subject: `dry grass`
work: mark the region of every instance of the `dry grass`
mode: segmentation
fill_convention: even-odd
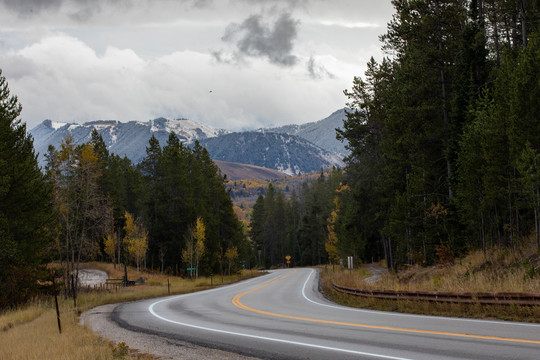
[[[483,252],[475,252],[452,265],[444,267],[435,266],[426,268],[414,266],[395,274],[385,274],[379,283],[372,285],[378,288],[383,287],[387,289],[406,290],[446,291],[465,292],[513,292],[540,293],[540,258],[533,246],[519,253],[513,253],[506,249],[495,249],[487,252],[485,258]]]
[[[424,302],[365,299],[336,292],[331,287],[332,282],[349,287],[367,289],[435,291],[470,292],[513,292],[540,293],[540,257],[537,250],[533,245],[514,253],[506,249],[495,249],[488,252],[485,257],[482,252],[475,252],[451,265],[444,267],[428,267],[412,266],[395,273],[386,273],[377,283],[367,284],[361,280],[366,277],[365,270],[352,272],[346,271],[323,271],[322,285],[326,294],[334,300],[345,305],[383,310],[439,315],[470,317],[493,318],[533,322],[540,322],[540,306],[532,307],[490,306],[454,304],[440,304]]]
[[[179,294],[202,290],[222,283],[221,277],[207,278],[201,278],[193,281],[176,277],[169,277],[159,274],[137,274],[135,270],[128,268],[128,278],[133,279],[143,276],[146,280],[146,285],[118,289],[118,291],[100,291],[80,292],[76,309],[71,299],[59,298],[61,313],[62,334],[59,334],[54,306],[52,301],[35,302],[21,309],[6,312],[0,315],[0,360],[33,359],[72,359],[76,360],[91,359],[153,359],[152,356],[138,353],[120,345],[114,344],[102,339],[83,326],[79,326],[79,316],[82,312],[99,305],[144,299],[168,295],[167,281],[169,278],[171,294]],[[120,278],[123,274],[119,269],[114,270],[110,264],[97,263],[85,264],[89,268],[97,268],[108,272],[110,278]],[[230,283],[253,276],[257,276],[258,272],[243,271],[242,275],[227,276],[222,279],[224,284]]]
[[[339,266],[329,266],[324,268],[323,275],[323,279],[328,279],[337,284],[348,287],[355,288],[365,288],[366,284],[363,280],[368,277],[372,275],[368,270],[362,267],[354,270],[349,270],[344,267]]]
[[[34,320],[43,314],[48,308],[48,304],[37,301],[23,308],[15,310],[10,310],[4,313],[0,317],[0,331],[4,332],[14,327]]]

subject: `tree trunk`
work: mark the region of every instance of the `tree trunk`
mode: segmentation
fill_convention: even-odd
[[[520,0],[520,10],[522,33],[522,48],[526,48],[528,40],[527,28],[526,13],[527,1],[525,0]]]
[[[500,62],[501,58],[500,51],[499,36],[498,23],[496,19],[494,22],[494,29],[493,38],[495,47],[496,59],[496,63],[497,67],[500,66]]]
[[[384,248],[385,257],[387,265],[387,268],[392,271],[393,271],[394,267],[393,262],[391,245],[391,241],[389,237],[384,236],[384,234],[381,234],[383,244]]]
[[[538,229],[538,209],[535,205],[534,212],[535,230],[535,236],[536,240],[537,248],[540,248],[540,245]]]
[[[449,142],[450,135],[449,116],[447,106],[447,96],[444,59],[441,59],[440,77],[441,85],[442,107],[443,112],[444,134],[444,142],[447,172],[448,190],[448,197],[451,201],[453,197],[453,191],[451,183],[452,175],[452,168]],[[438,47],[442,54],[443,47],[441,23],[441,18],[439,6],[439,0],[435,0],[435,8],[437,19],[437,25]]]
[[[485,232],[485,224],[484,213],[485,212],[481,211],[481,240],[482,248],[484,256],[484,260],[486,257],[486,251]]]

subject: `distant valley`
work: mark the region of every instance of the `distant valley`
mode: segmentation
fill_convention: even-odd
[[[251,177],[264,180],[289,175],[303,174],[329,167],[343,167],[343,157],[348,155],[344,145],[335,138],[335,129],[342,126],[346,111],[342,108],[323,120],[301,125],[290,125],[277,128],[235,133],[226,130],[213,128],[188,119],[171,119],[159,118],[145,122],[133,121],[124,123],[112,120],[103,120],[88,122],[83,124],[67,123],[59,123],[47,120],[30,130],[34,140],[34,144],[40,163],[44,167],[44,156],[50,144],[58,148],[66,135],[71,135],[76,145],[90,141],[92,129],[96,129],[101,135],[110,152],[130,159],[136,164],[146,156],[146,147],[151,136],[155,136],[163,147],[166,143],[169,135],[173,130],[183,144],[189,146],[197,140],[209,151],[211,157],[231,180]]]

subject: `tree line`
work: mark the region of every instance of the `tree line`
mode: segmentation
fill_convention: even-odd
[[[405,264],[429,264],[447,262],[472,250],[504,247],[518,252],[525,241],[532,241],[539,248],[540,204],[540,85],[540,6],[538,2],[519,0],[392,0],[395,12],[386,32],[380,37],[385,57],[378,62],[371,58],[363,77],[355,77],[352,88],[345,91],[349,109],[342,129],[337,129],[337,138],[346,142],[351,155],[346,158],[346,168],[307,186],[299,194],[288,199],[271,189],[266,196],[260,196],[254,208],[250,233],[266,266],[280,264],[285,253],[293,254],[297,264],[306,265],[334,262],[351,255],[363,261],[385,259],[390,269],[397,269]]]
[[[327,262],[328,256],[324,246],[327,239],[327,220],[333,206],[333,195],[343,176],[343,171],[336,169],[328,173],[322,173],[315,181],[305,182],[298,194],[294,190],[290,197],[286,197],[284,192],[275,189],[273,185],[269,184],[266,196],[260,195],[257,199],[252,211],[249,234],[252,241],[257,250],[259,266],[268,268],[278,266],[287,266],[286,256],[291,256],[291,266],[306,266],[322,264]]]
[[[162,147],[153,135],[149,140],[145,157],[140,164],[134,165],[128,158],[109,153],[99,133],[94,128],[90,143],[74,147],[69,137],[65,139],[58,150],[51,146],[47,155],[46,175],[53,186],[60,221],[59,252],[67,264],[78,264],[73,259],[108,258],[117,263],[132,262],[139,269],[148,268],[177,275],[186,273],[186,268],[196,268],[197,274],[223,273],[225,254],[230,247],[240,251],[238,260],[249,261],[251,247],[245,236],[243,228],[234,213],[231,199],[225,188],[225,178],[211,159],[207,151],[197,142],[191,147],[184,145],[175,133],[171,133],[166,144]],[[77,269],[67,268],[67,274]],[[193,253],[197,259],[193,263]]]
[[[133,164],[128,158],[109,153],[103,140],[97,131],[93,130],[91,141],[78,146],[70,136],[65,137],[57,150],[51,145],[45,155],[46,165],[42,172],[38,164],[31,135],[26,133],[26,125],[18,118],[22,109],[16,96],[10,96],[7,80],[0,73],[0,308],[15,306],[46,290],[46,282],[51,276],[45,265],[52,262],[61,264],[66,294],[70,291],[71,275],[77,273],[80,262],[93,260],[110,261],[115,264],[133,264],[139,271],[144,269],[178,275],[221,274],[255,264],[256,255],[245,233],[245,228],[235,215],[231,199],[225,187],[226,176],[222,175],[205,150],[197,141],[191,148],[182,144],[175,133],[171,133],[163,147],[153,135],[146,148],[147,155],[140,164]],[[188,267],[196,270],[187,272]]]
[[[539,88],[540,66],[540,7],[537,2],[520,0],[430,0],[426,1],[393,1],[395,13],[386,33],[381,38],[386,57],[380,63],[371,58],[364,77],[356,77],[351,90],[345,91],[350,107],[343,130],[338,130],[338,138],[348,141],[351,154],[347,160],[346,182],[350,188],[348,199],[357,209],[346,225],[355,230],[361,243],[378,245],[365,248],[359,255],[366,259],[382,248],[389,266],[394,269],[405,263],[431,264],[438,261],[438,254],[458,256],[474,249],[486,249],[499,246],[518,251],[523,239],[532,237],[538,246],[540,187],[539,166],[540,154]]]

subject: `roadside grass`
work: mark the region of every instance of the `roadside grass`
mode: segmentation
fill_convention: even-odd
[[[29,305],[15,310],[9,310],[0,316],[0,331],[5,332],[16,326],[32,321],[41,316],[47,309],[49,304],[45,302],[36,300]]]
[[[438,266],[427,267],[410,266],[396,273],[383,273],[379,282],[368,284],[362,280],[368,276],[363,269],[350,271],[342,269],[334,271],[328,270],[321,272],[321,286],[326,296],[338,303],[349,306],[379,310],[431,315],[498,319],[529,322],[540,322],[540,306],[528,307],[496,305],[434,303],[422,301],[388,300],[357,297],[335,291],[331,286],[332,282],[342,286],[365,289],[390,290],[473,292],[507,292],[540,293],[540,256],[535,246],[528,246],[515,253],[507,249],[493,249],[484,255],[481,251],[475,252],[444,267]]]
[[[135,269],[128,268],[128,279],[135,279],[141,276],[146,279],[146,284],[114,290],[80,291],[77,300],[77,304],[75,308],[72,299],[58,296],[61,318],[62,334],[58,332],[56,313],[53,299],[36,300],[19,309],[6,311],[0,315],[0,360],[33,359],[71,359],[75,360],[96,359],[104,360],[115,359],[155,359],[151,355],[139,353],[122,344],[114,344],[100,337],[85,327],[79,325],[79,315],[83,312],[97,306],[108,304],[140,300],[168,295],[168,280],[171,295],[181,294],[198,291],[260,275],[258,271],[242,270],[241,275],[223,276],[215,276],[211,279],[204,277],[194,280],[158,274],[136,273]],[[121,278],[124,269],[113,269],[113,265],[101,263],[88,263],[84,267],[103,270],[109,273],[109,278]]]

